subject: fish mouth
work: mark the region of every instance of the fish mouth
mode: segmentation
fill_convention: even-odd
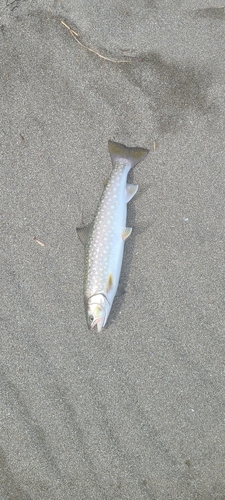
[[[97,319],[92,322],[94,323],[92,323],[90,328],[91,330],[92,332],[96,325],[100,325],[98,324],[103,320],[101,318],[97,318]]]
[[[104,327],[107,319],[107,314],[109,303],[109,302],[105,294],[100,294],[94,295],[89,298],[87,302],[88,309],[87,314],[87,321],[89,330],[93,331],[95,327],[97,327],[97,331],[99,334]]]
[[[105,322],[106,315],[105,314],[103,318],[100,317],[95,319],[91,325],[90,330],[93,331],[95,327],[96,325],[97,327],[97,331],[99,334],[104,327],[105,325],[106,320]]]

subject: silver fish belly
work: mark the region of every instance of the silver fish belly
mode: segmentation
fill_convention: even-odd
[[[127,176],[130,169],[146,157],[149,151],[142,148],[128,148],[123,145],[109,141],[109,150],[114,168],[102,196],[93,222],[87,236],[87,240],[85,246],[85,265],[84,298],[88,328],[92,330],[96,326],[99,333],[105,325],[118,287],[121,270],[125,240],[131,234],[132,228],[126,228],[127,204],[135,194],[139,186],[131,184],[127,184]],[[77,229],[80,239],[85,239],[81,237],[81,231],[84,235],[83,229]]]

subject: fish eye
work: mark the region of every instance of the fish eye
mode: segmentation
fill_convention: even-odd
[[[94,321],[94,317],[91,313],[91,315],[89,315],[89,321],[92,323]]]

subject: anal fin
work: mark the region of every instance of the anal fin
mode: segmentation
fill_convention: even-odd
[[[127,184],[126,187],[126,202],[128,203],[133,197],[136,193],[138,189],[138,185],[132,184]]]

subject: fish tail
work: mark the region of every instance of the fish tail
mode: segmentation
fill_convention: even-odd
[[[109,150],[111,157],[111,159],[114,166],[119,160],[126,160],[130,167],[131,168],[133,167],[141,161],[145,159],[149,152],[149,150],[147,149],[137,147],[137,148],[132,147],[132,148],[127,147],[124,145],[109,140],[108,145]]]

